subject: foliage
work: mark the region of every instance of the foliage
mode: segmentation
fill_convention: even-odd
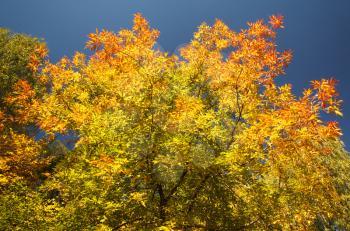
[[[33,53],[43,52],[40,56],[46,56],[46,51],[44,43],[37,39],[24,34],[17,34],[13,33],[6,29],[0,27],[0,79],[1,83],[0,90],[0,98],[3,99],[8,93],[12,91],[13,86],[20,80],[25,80],[32,84],[36,82],[35,74],[32,72],[31,68],[28,64],[33,60]],[[40,59],[38,59],[34,62],[40,63]],[[1,102],[1,106],[3,106],[3,102]]]
[[[94,54],[90,57],[78,52],[72,59],[64,57],[56,65],[44,61],[46,52],[39,46],[29,60],[29,65],[36,78],[39,91],[20,79],[6,102],[19,104],[15,111],[21,121],[34,123],[45,131],[48,141],[60,134],[68,134],[77,140],[74,149],[40,157],[30,158],[31,165],[42,159],[48,164],[55,155],[54,165],[48,166],[44,181],[34,190],[28,192],[31,198],[13,199],[3,194],[1,211],[5,211],[8,201],[41,207],[47,214],[33,208],[45,225],[55,230],[246,230],[296,229],[301,230],[349,228],[349,196],[348,175],[350,160],[340,140],[341,131],[336,122],[321,120],[322,113],[331,113],[342,116],[334,79],[314,81],[300,98],[293,94],[291,85],[278,86],[273,80],[283,74],[292,57],[290,50],[281,52],[276,49],[276,30],[283,27],[283,16],[271,16],[268,25],[261,20],[248,24],[249,28],[236,33],[218,19],[213,26],[202,24],[189,44],[181,50],[181,58],[153,49],[160,32],[152,28],[140,14],[135,14],[133,29],[115,33],[103,30],[90,34],[87,46]],[[28,141],[4,137],[9,147],[17,148],[17,143],[28,145]],[[39,142],[32,140],[30,153],[40,153]],[[22,207],[15,217],[22,217],[18,227],[28,218]],[[24,161],[20,160],[11,165],[17,168]],[[51,153],[58,152],[58,145]],[[222,54],[229,52],[228,58]]]
[[[35,184],[38,179],[37,170],[46,162],[38,159],[38,157],[42,151],[43,142],[35,142],[34,137],[36,130],[34,124],[35,112],[37,105],[37,98],[44,89],[44,85],[40,84],[36,74],[32,69],[30,65],[34,57],[38,57],[36,62],[43,63],[43,59],[46,54],[45,48],[45,44],[37,39],[23,34],[15,34],[5,29],[0,29],[0,108],[0,188],[21,179],[27,180],[27,183]]]
[[[43,64],[46,53],[45,44],[37,39],[23,34],[16,34],[12,33],[6,29],[0,29],[0,141],[0,230],[41,230],[48,226],[54,208],[54,202],[49,205],[49,200],[44,200],[41,194],[34,189],[42,182],[44,176],[42,174],[52,158],[48,156],[47,143],[45,140],[38,140],[34,137],[38,135],[38,128],[35,124],[36,111],[38,106],[38,99],[45,90],[45,85],[41,84],[37,74],[33,69],[32,62],[39,66]]]

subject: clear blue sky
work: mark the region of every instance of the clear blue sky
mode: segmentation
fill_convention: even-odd
[[[294,51],[294,59],[287,71],[287,75],[280,78],[293,84],[294,92],[298,94],[308,85],[310,80],[326,77],[334,77],[340,81],[339,88],[344,104],[343,108],[344,118],[338,119],[344,132],[343,139],[349,151],[350,143],[350,79],[350,0],[210,0],[150,0],[144,1],[122,0],[2,0],[0,6],[0,27],[5,27],[17,32],[25,33],[45,39],[50,50],[50,57],[54,62],[64,55],[72,55],[75,49],[83,52],[88,33],[93,32],[97,27],[117,31],[121,28],[130,27],[134,13],[140,12],[150,21],[151,25],[161,31],[159,45],[168,52],[172,52],[180,45],[190,41],[193,33],[199,24],[204,21],[211,23],[217,18],[221,19],[232,28],[237,30],[246,26],[246,21],[254,21],[261,18],[266,19],[272,14],[282,14],[286,17],[285,24],[285,29],[280,32],[278,40],[278,45],[281,50],[289,48]]]

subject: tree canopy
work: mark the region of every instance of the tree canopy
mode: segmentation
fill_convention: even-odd
[[[0,101],[0,127],[2,133],[0,147],[0,225],[1,229],[66,230],[302,230],[349,229],[349,179],[350,161],[341,139],[341,131],[336,121],[325,121],[322,116],[326,113],[341,116],[341,102],[338,98],[335,79],[314,80],[301,96],[293,94],[291,84],[278,85],[274,79],[286,73],[285,69],[292,59],[291,51],[278,51],[276,44],[277,30],[283,28],[283,17],[273,15],[267,24],[262,19],[248,24],[248,28],[235,32],[218,19],[211,27],[204,23],[200,25],[191,42],[182,48],[179,57],[156,49],[155,44],[159,34],[140,14],[135,14],[132,30],[124,29],[116,33],[104,30],[91,33],[86,47],[94,53],[90,56],[77,52],[72,58],[64,57],[55,65],[49,62],[45,45],[37,40],[22,35],[10,36],[8,31],[1,32],[1,43],[10,50],[11,55],[0,50],[0,67],[2,94]],[[68,149],[56,138],[60,135],[65,135],[74,142],[74,148]],[[21,57],[20,62],[10,62],[14,57]],[[23,46],[12,45],[19,41]]]

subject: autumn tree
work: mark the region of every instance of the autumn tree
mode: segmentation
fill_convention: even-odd
[[[42,230],[46,223],[44,222],[49,211],[45,207],[46,203],[36,189],[44,177],[41,173],[44,173],[51,159],[45,149],[48,143],[44,140],[36,140],[39,130],[35,120],[38,104],[38,100],[46,89],[45,85],[41,84],[37,73],[39,66],[43,64],[47,52],[44,42],[36,38],[23,34],[16,34],[6,29],[0,28],[0,230],[37,229]]]
[[[336,122],[322,120],[323,113],[341,115],[341,104],[336,89],[337,80],[331,79],[314,80],[300,97],[293,94],[291,85],[277,85],[274,79],[283,74],[292,57],[291,51],[278,51],[276,47],[276,31],[283,27],[283,16],[271,16],[268,24],[261,20],[249,24],[247,29],[235,32],[218,19],[212,26],[201,24],[191,42],[181,50],[181,56],[170,55],[153,48],[160,33],[151,27],[140,14],[135,14],[133,29],[124,29],[116,33],[103,30],[90,34],[86,47],[94,53],[90,57],[78,52],[71,59],[64,57],[56,64],[46,63],[40,67],[34,55],[30,67],[41,75],[36,78],[49,88],[32,105],[35,109],[35,124],[45,131],[45,135],[53,139],[59,134],[69,134],[77,139],[75,147],[64,155],[39,189],[51,203],[43,207],[55,206],[56,215],[52,224],[54,230],[224,230],[304,230],[349,228],[349,195],[348,176],[350,161],[341,141],[341,131]]]
[[[38,39],[22,34],[13,33],[6,29],[0,29],[0,185],[6,184],[24,179],[31,184],[35,183],[36,174],[35,171],[40,165],[38,158],[41,148],[40,143],[35,141],[36,128],[34,119],[35,115],[35,108],[38,104],[37,99],[45,89],[38,79],[36,71],[33,65],[38,65],[43,64],[43,60],[47,53],[44,43]]]

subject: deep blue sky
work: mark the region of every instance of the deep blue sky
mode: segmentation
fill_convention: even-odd
[[[64,55],[71,56],[75,50],[83,51],[88,33],[93,32],[97,28],[103,28],[116,31],[131,26],[134,13],[141,12],[150,22],[152,26],[160,30],[161,36],[158,43],[165,51],[172,52],[180,45],[190,41],[193,33],[199,24],[204,21],[211,23],[217,18],[221,19],[232,28],[236,30],[246,27],[246,21],[254,21],[261,18],[267,20],[270,14],[281,14],[286,17],[284,30],[279,32],[278,45],[281,50],[289,48],[294,51],[294,59],[287,71],[287,76],[279,77],[293,84],[294,92],[298,94],[308,85],[310,80],[328,77],[334,77],[340,81],[339,90],[344,103],[343,110],[345,117],[338,119],[344,132],[343,139],[349,151],[350,144],[350,88],[350,0],[215,0],[152,0],[144,1],[120,0],[0,0],[0,27],[5,27],[17,32],[25,33],[45,39],[49,47],[51,60],[55,61]]]

